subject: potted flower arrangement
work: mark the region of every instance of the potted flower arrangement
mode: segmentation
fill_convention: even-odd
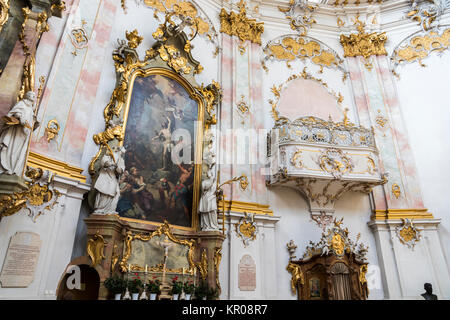
[[[160,288],[161,283],[157,278],[156,276],[153,276],[153,280],[150,280],[147,286],[148,291],[150,294],[150,300],[156,300],[157,295],[161,293]]]
[[[195,296],[200,300],[206,300],[206,298],[208,291],[208,287],[206,283],[207,282],[202,281],[195,289]]]
[[[115,300],[120,300],[122,292],[126,289],[126,281],[122,278],[116,275],[115,276],[107,278],[104,282],[104,286],[107,288],[109,292],[115,295]]]
[[[178,300],[179,296],[181,293],[183,289],[183,284],[182,282],[178,280],[178,276],[175,276],[172,280],[172,288],[171,293],[173,296],[173,300]]]
[[[137,273],[136,272],[135,276],[136,277],[128,282],[128,287],[132,295],[132,300],[138,300],[139,295],[140,291],[143,286],[143,283]]]
[[[195,287],[192,281],[190,281],[185,283],[184,284],[183,289],[185,293],[185,300],[191,300],[191,297],[192,295],[195,291]]]

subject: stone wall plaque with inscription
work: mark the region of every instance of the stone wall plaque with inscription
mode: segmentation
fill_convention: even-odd
[[[241,259],[238,268],[238,286],[241,291],[255,291],[256,287],[256,267],[255,263],[253,259],[250,255],[246,254]]]
[[[17,232],[11,238],[0,276],[0,282],[2,287],[28,287],[34,279],[35,271],[40,251],[41,243],[40,237],[38,234],[30,232]]]

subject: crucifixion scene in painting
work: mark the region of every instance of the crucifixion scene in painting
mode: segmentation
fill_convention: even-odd
[[[176,81],[161,75],[139,77],[135,81],[129,109],[124,142],[126,152],[124,157],[126,169],[120,180],[120,196],[117,207],[117,212],[123,217],[160,222],[166,220],[173,224],[187,227],[191,226],[191,214],[193,202],[195,122],[197,118],[197,103],[189,97],[188,92]]]

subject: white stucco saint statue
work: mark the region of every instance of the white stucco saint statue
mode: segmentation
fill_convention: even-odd
[[[26,160],[29,141],[31,134],[38,124],[35,120],[34,113],[34,106],[36,98],[35,93],[31,91],[28,91],[23,99],[13,106],[13,107],[3,119],[3,126],[0,132],[0,174],[5,174],[22,176]]]
[[[94,185],[94,188],[97,192],[94,205],[94,210],[93,214],[117,214],[116,209],[120,194],[120,188],[119,183],[121,175],[125,172],[125,165],[124,158],[125,148],[121,147],[115,147],[113,156],[109,151],[105,153],[100,162],[101,165],[99,175]]]
[[[200,219],[201,231],[215,231],[219,229],[217,218],[217,208],[216,191],[215,168],[215,151],[212,145],[213,138],[212,134],[208,137],[211,142],[211,146],[204,157],[203,163],[206,165],[206,170],[203,175],[201,186],[202,192],[199,205]]]

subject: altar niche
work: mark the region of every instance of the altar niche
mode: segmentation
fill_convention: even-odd
[[[200,100],[193,99],[193,92],[187,84],[180,81],[182,78],[167,70],[150,69],[141,76],[137,76],[134,80],[128,105],[125,111],[125,134],[123,145],[126,151],[125,156],[125,162],[126,170],[120,181],[120,197],[117,207],[117,211],[121,217],[162,223],[166,219],[170,224],[185,227],[193,226],[192,212],[197,210],[200,167],[195,164],[200,162],[196,157],[196,148],[201,148],[201,143],[195,143],[198,136],[197,128],[196,123],[199,119],[200,111],[202,105]]]

